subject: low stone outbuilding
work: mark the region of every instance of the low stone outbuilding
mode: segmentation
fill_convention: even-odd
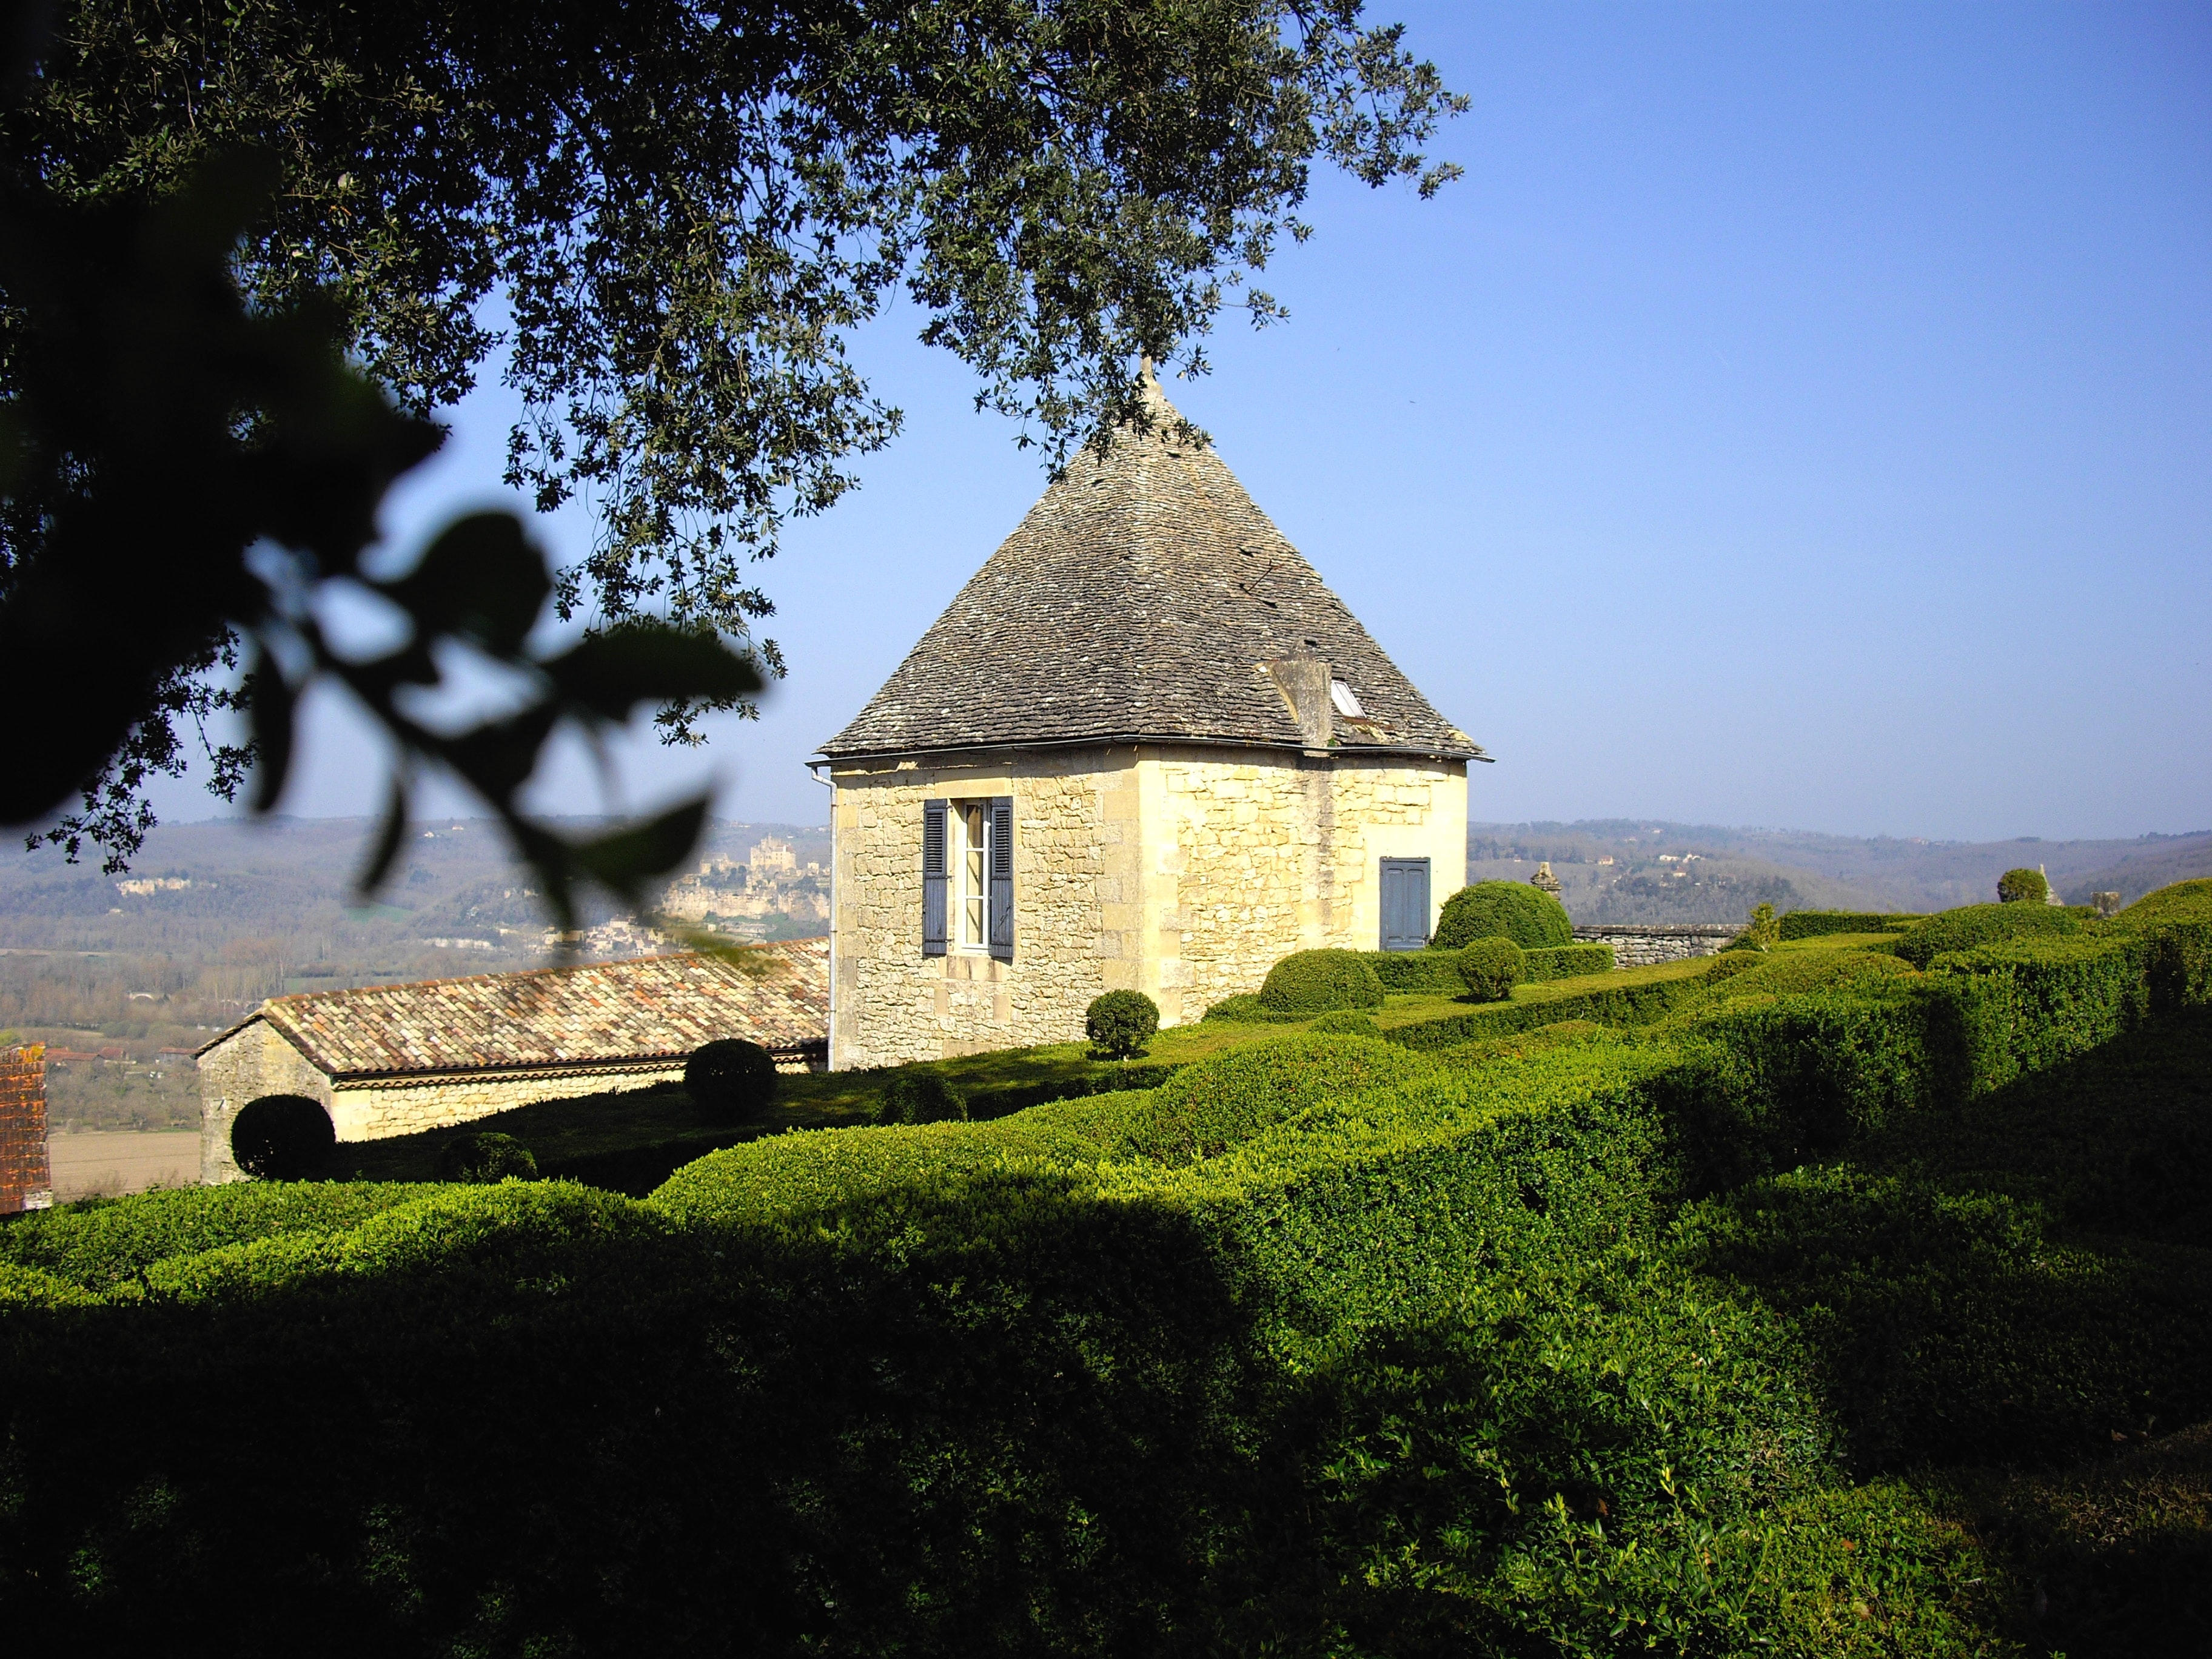
[[[1244,490],[1210,446],[1191,442],[1157,384],[1148,384],[1153,424],[1079,455],[817,762],[833,786],[831,1065],[839,1069],[1082,1037],[1086,1006],[1107,989],[1147,993],[1169,1025],[1197,1018],[1213,1000],[1256,989],[1272,963],[1300,948],[1419,949],[1465,872],[1468,763],[1488,757],[1421,695]]]
[[[196,1051],[203,1102],[202,1180],[212,1183],[241,1178],[230,1146],[233,1123],[244,1106],[274,1095],[314,1099],[330,1114],[339,1143],[380,1139],[459,1124],[537,1101],[642,1088],[681,1079],[688,1055],[709,1041],[736,1036],[762,1044],[789,1071],[826,1064],[827,939],[815,939],[752,947],[743,954],[759,972],[696,954],[270,998],[252,1016]]]

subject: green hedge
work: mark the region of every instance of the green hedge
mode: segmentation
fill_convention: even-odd
[[[1278,1013],[1310,1014],[1342,1009],[1371,1009],[1382,1005],[1384,987],[1359,952],[1341,949],[1319,949],[1297,952],[1273,964],[1258,994],[1261,1005]]]
[[[104,1291],[134,1280],[154,1263],[269,1238],[326,1235],[355,1226],[368,1218],[446,1189],[436,1183],[237,1182],[150,1192],[120,1200],[94,1200],[23,1215],[0,1227],[0,1261],[51,1273],[90,1290]]]
[[[1614,971],[1616,964],[1613,946],[1605,943],[1559,945],[1523,951],[1527,981],[1534,982]]]
[[[1571,945],[1572,924],[1559,900],[1541,890],[1519,882],[1490,881],[1471,884],[1456,891],[1443,903],[1431,945],[1434,950],[1457,950],[1477,938],[1503,935],[1527,951]]]
[[[2212,922],[2212,878],[2199,878],[2174,884],[2150,893],[2122,910],[2114,920],[2122,924],[2136,926],[2168,921]]]
[[[1303,1013],[1280,1012],[1268,1007],[1255,994],[1243,994],[1221,1000],[1210,1006],[1201,1018],[1206,1021],[1218,1021],[1235,1024],[1282,1024],[1299,1021],[1310,1017]]]
[[[1990,903],[1956,908],[1923,919],[1902,933],[1895,952],[1917,968],[1925,969],[1938,955],[2022,938],[2069,934],[2080,931],[2086,912],[2043,905]]]
[[[1899,1487],[1844,1487],[1819,1308],[1849,1299],[1864,1331],[1910,1295],[1922,1235],[2023,1276],[2053,1249],[2024,1216],[1940,1195],[1887,1202],[1882,1232],[1856,1236],[1872,1186],[1765,1176],[1857,1138],[1949,1121],[1929,1108],[2080,1065],[2083,1045],[2144,1018],[2161,951],[2185,1000],[2205,935],[2141,928],[1971,950],[1915,975],[1869,955],[1806,994],[1780,991],[1789,957],[1479,1011],[1448,1055],[1436,1020],[1377,1042],[1308,1035],[1242,1046],[1146,1089],[1046,1104],[989,1122],[781,1134],[714,1153],[640,1204],[556,1182],[432,1190],[255,1188],[176,1194],[95,1241],[101,1209],[3,1227],[11,1297],[0,1366],[12,1437],[0,1488],[0,1553],[21,1628],[69,1626],[84,1645],[360,1651],[1108,1652],[1183,1646],[1221,1652],[1843,1652],[1848,1634],[1908,1654],[1995,1650],[1990,1564]],[[1771,1207],[1677,1230],[1680,1191],[1741,1180]],[[1963,1437],[1933,1392],[1905,1454],[1936,1464]],[[2182,1367],[2155,1408],[2191,1422],[2212,1411],[2203,1368]],[[112,1425],[150,1420],[189,1399],[195,1432],[153,1447]],[[2129,1316],[2126,1356],[2202,1311],[2185,1285],[2160,1325]],[[1946,1376],[1939,1324],[1905,1355],[1917,1379]],[[1662,1025],[1630,1036],[1563,1024],[1592,1013]],[[1793,1288],[1789,1299],[1729,1289],[1755,1272]],[[1826,1260],[1873,1262],[1838,1290]]]
[[[1431,949],[1423,951],[1360,952],[1361,959],[1370,968],[1388,993],[1435,993],[1457,996],[1464,992],[1465,986],[1457,971],[1455,951]]]
[[[1387,1029],[1386,1039],[1418,1051],[1441,1049],[1481,1038],[1507,1036],[1571,1020],[1588,1020],[1611,1026],[1639,1026],[1652,1024],[1683,1004],[1702,998],[1707,987],[1702,975],[1686,976],[1595,987],[1577,994],[1480,1006],[1461,1013]]]
[[[1457,969],[1455,951],[1436,948],[1416,951],[1360,953],[1389,993],[1438,993],[1457,996],[1466,988]],[[1613,971],[1616,964],[1612,945],[1602,944],[1572,944],[1524,951],[1527,981],[1533,982]]]
[[[1923,919],[1913,913],[1865,913],[1838,911],[1799,910],[1785,914],[1780,920],[1780,938],[1786,941],[1848,933],[1878,933],[1908,926]]]

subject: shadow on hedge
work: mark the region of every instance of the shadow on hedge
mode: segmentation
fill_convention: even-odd
[[[1056,1182],[1008,1179],[917,1195],[770,1237],[680,1231],[620,1198],[544,1183],[459,1191],[452,1213],[496,1207],[481,1237],[409,1248],[437,1222],[394,1212],[392,1259],[220,1287],[198,1301],[12,1312],[3,1329],[8,1457],[0,1474],[0,1582],[20,1628],[67,1626],[102,1648],[142,1640],[240,1653],[374,1652],[459,1644],[482,1652],[750,1650],[880,1644],[890,1631],[922,1650],[1065,1644],[1144,1647],[1184,1622],[1206,1570],[1203,1516],[1234,1516],[1250,1346],[1225,1271],[1185,1218],[1162,1208],[1073,1202]],[[173,1422],[173,1436],[115,1427]]]
[[[1682,1259],[1783,1310],[1800,1332],[1858,1468],[1869,1471],[1922,1464],[2054,1464],[2212,1415],[2212,1008],[2164,1015],[2095,1052],[1956,1107],[1898,1116],[1838,1153],[1693,1205],[1680,1223]]]

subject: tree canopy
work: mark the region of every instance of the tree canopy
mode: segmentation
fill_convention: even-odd
[[[580,494],[596,525],[589,557],[549,577],[521,538],[477,524],[404,586],[370,584],[410,617],[417,653],[447,637],[550,684],[521,649],[541,600],[603,639],[690,651],[684,669],[544,691],[527,726],[482,738],[535,751],[554,723],[650,702],[671,740],[695,739],[702,712],[743,708],[781,661],[756,626],[773,611],[752,570],[790,516],[827,509],[900,424],[849,358],[853,332],[902,291],[927,317],[922,336],[974,367],[979,404],[1010,416],[1050,465],[1121,419],[1142,419],[1138,356],[1204,371],[1203,335],[1232,299],[1264,323],[1281,309],[1253,280],[1297,219],[1315,158],[1430,194],[1455,170],[1421,154],[1439,118],[1465,106],[1389,27],[1363,27],[1357,0],[663,0],[520,6],[494,0],[64,0],[0,116],[6,227],[40,246],[0,263],[0,387],[14,435],[0,528],[0,647],[46,629],[49,669],[94,645],[114,667],[97,718],[0,797],[5,816],[126,856],[150,823],[140,786],[153,770],[182,771],[192,723],[250,704],[253,743],[213,751],[217,790],[283,775],[293,702],[313,673],[344,678],[398,738],[404,765],[443,764],[498,798],[504,770],[404,726],[404,705],[325,648],[311,625],[319,583],[354,580],[382,488],[437,441],[428,417],[494,371],[521,396],[507,476],[545,509]],[[324,526],[211,498],[187,465],[276,490],[302,441],[346,477]],[[155,442],[160,418],[117,414],[116,398],[165,397],[164,386],[197,386],[196,459],[118,467],[112,445]],[[54,627],[54,592],[74,580],[138,617]],[[274,582],[247,557],[257,540],[289,552]],[[170,556],[149,514],[200,546],[193,560]],[[72,390],[70,365],[90,351],[106,368]],[[474,583],[473,611],[435,596]]]

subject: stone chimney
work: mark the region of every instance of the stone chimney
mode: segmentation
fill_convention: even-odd
[[[1308,750],[1327,750],[1332,744],[1334,714],[1331,694],[1332,671],[1329,663],[1313,656],[1278,659],[1262,665],[1289,706]]]

